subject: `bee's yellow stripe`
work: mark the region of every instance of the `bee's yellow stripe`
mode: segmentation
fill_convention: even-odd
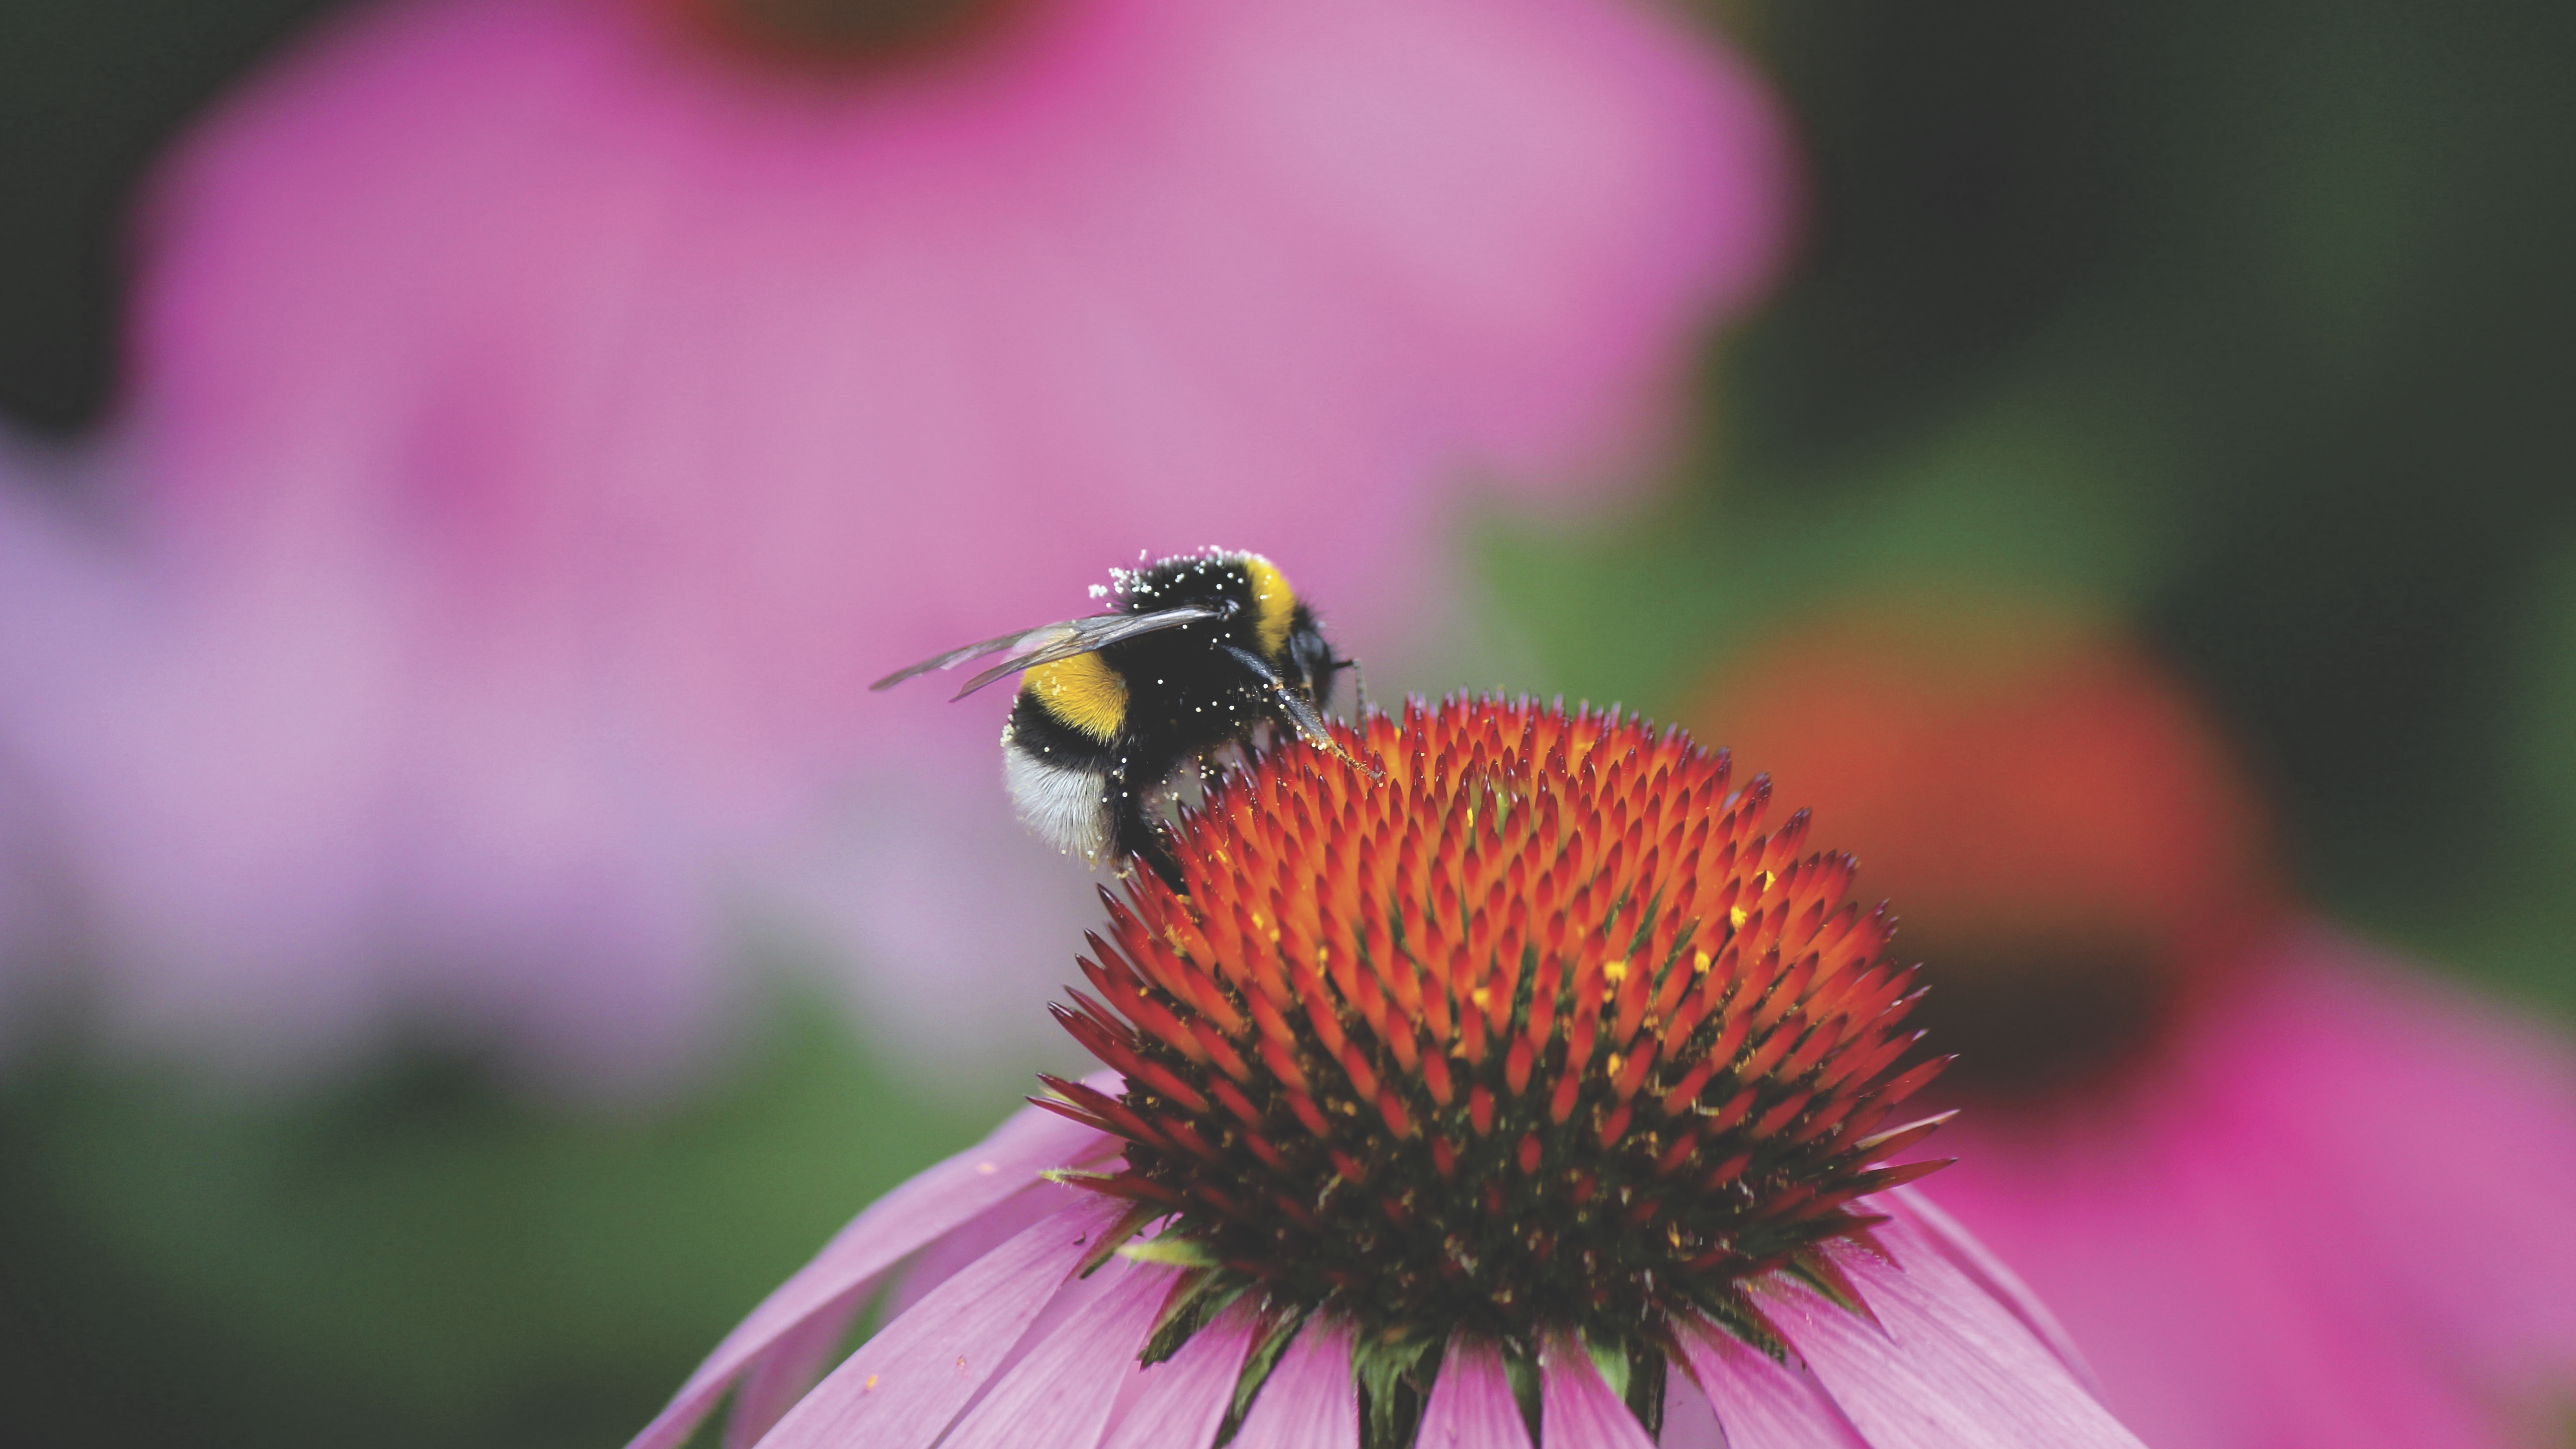
[[[1276,658],[1284,648],[1292,623],[1295,598],[1289,583],[1275,566],[1263,558],[1256,555],[1245,558],[1245,566],[1252,585],[1256,632],[1264,657]]]
[[[1026,670],[1021,689],[1032,696],[1055,718],[1105,744],[1111,742],[1123,724],[1128,692],[1123,678],[1096,654],[1084,654]]]

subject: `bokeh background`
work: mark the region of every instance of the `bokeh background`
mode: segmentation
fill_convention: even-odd
[[[2270,0],[2079,8],[2026,0],[1747,0],[1674,13],[1733,45],[1776,90],[1793,133],[1801,212],[1775,287],[1694,339],[1685,419],[1615,499],[1560,495],[1543,515],[1489,496],[1446,511],[1405,608],[1424,628],[1383,627],[1379,688],[1499,685],[1674,713],[1771,632],[1836,604],[1914,590],[2032,599],[2129,628],[2207,702],[2260,781],[2294,892],[2353,929],[2557,1032],[2576,1001],[2576,348],[2576,18],[2564,5]],[[159,1021],[152,1050],[124,1050],[87,987],[98,948],[53,932],[21,935],[0,1085],[0,1376],[16,1443],[610,1445],[634,1430],[732,1321],[860,1204],[995,1121],[1038,1066],[1070,1060],[1035,1029],[985,1053],[907,1053],[838,994],[812,940],[750,922],[727,938],[752,985],[731,998],[723,1040],[637,1086],[567,1089],[474,1036],[398,1019],[359,1048],[281,1077],[204,1069]],[[335,6],[307,0],[17,0],[0,11],[0,402],[27,487],[68,507],[119,485],[97,451],[126,382],[137,195],[190,126]],[[49,867],[42,778],[0,797],[0,847],[32,861],[16,889],[43,893]],[[1068,864],[1032,855],[1004,867],[984,899],[1065,898]],[[966,748],[988,749],[990,720],[957,715]]]

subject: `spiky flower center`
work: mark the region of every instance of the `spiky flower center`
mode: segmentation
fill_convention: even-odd
[[[1464,1331],[1526,1348],[1553,1329],[1659,1364],[1672,1316],[1690,1311],[1759,1335],[1745,1280],[1781,1269],[1848,1296],[1819,1244],[1867,1228],[1851,1200],[1925,1170],[1880,1165],[1931,1127],[1879,1131],[1891,1109],[1931,1075],[1933,1063],[1898,1072],[1912,971],[1879,962],[1890,920],[1841,901],[1855,865],[1847,855],[1802,852],[1806,812],[1765,833],[1768,778],[1732,789],[1727,756],[1627,719],[1513,703],[1457,700],[1336,729],[1349,758],[1290,744],[1216,783],[1177,829],[1187,895],[1140,875],[1081,965],[1092,986],[1060,1019],[1127,1083],[1117,1097],[1051,1078],[1060,1109],[1126,1139],[1124,1168],[1087,1184],[1135,1202],[1134,1223],[1168,1218],[1154,1250],[1200,1268],[1209,1295],[1258,1291],[1275,1311],[1345,1315],[1369,1341],[1437,1343]]]

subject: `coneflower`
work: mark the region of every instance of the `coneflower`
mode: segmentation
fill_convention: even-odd
[[[1634,1445],[1706,1434],[1712,1414],[1732,1445],[2134,1444],[2080,1384],[2050,1322],[2004,1270],[1901,1184],[1937,1163],[1890,1164],[1938,1125],[1897,1115],[1939,1063],[1904,1065],[1913,971],[1882,960],[1890,917],[1844,902],[1852,859],[1808,848],[1805,811],[1770,825],[1768,779],[1734,783],[1727,756],[1623,718],[1490,701],[1456,701],[1339,731],[1345,757],[1290,745],[1217,782],[1176,830],[1187,894],[1143,876],[1110,903],[1063,1024],[1112,1070],[1085,1083],[1051,1078],[1037,1108],[867,1212],[723,1344],[634,1448],[671,1446],[737,1382],[736,1440],[774,1446],[1172,1446]],[[809,1392],[800,1392],[889,1269],[931,1247],[887,1325]]]

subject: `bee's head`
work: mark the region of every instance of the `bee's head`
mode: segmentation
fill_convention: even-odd
[[[1282,651],[1281,674],[1294,687],[1301,687],[1319,709],[1329,706],[1338,673],[1351,665],[1350,661],[1337,656],[1309,610],[1301,603],[1295,607],[1293,621]]]

